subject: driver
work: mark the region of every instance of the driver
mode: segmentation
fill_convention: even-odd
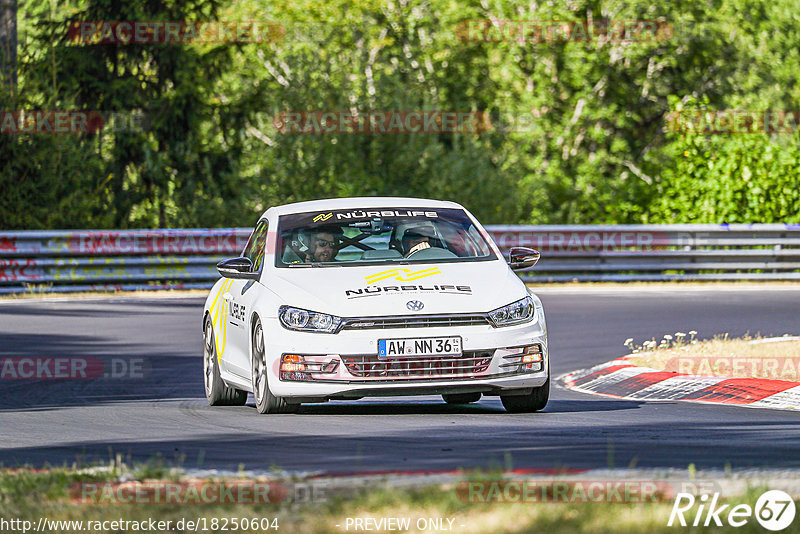
[[[338,252],[337,245],[339,232],[331,228],[319,228],[311,232],[310,237],[309,249],[304,260],[308,263],[319,262],[328,262],[335,261],[335,257]]]

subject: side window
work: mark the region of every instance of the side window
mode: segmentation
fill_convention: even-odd
[[[250,237],[244,251],[244,256],[250,259],[253,265],[253,272],[260,271],[263,264],[267,234],[268,222],[262,219],[257,225]]]

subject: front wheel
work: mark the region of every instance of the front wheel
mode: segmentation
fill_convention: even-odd
[[[203,359],[204,363],[204,379],[205,391],[208,403],[212,406],[241,406],[245,404],[247,397],[247,392],[227,386],[222,380],[220,376],[216,346],[212,324],[210,318],[207,318],[205,323],[204,332],[204,355]]]
[[[256,404],[257,411],[262,414],[273,413],[291,413],[297,410],[300,404],[290,404],[284,398],[274,396],[269,389],[268,378],[268,369],[264,344],[264,338],[263,329],[260,320],[256,319],[255,325],[253,329],[252,344],[252,386]]]
[[[550,384],[549,375],[547,381],[541,386],[533,389],[532,393],[525,395],[500,395],[501,401],[508,412],[515,413],[527,413],[539,411],[545,408],[549,400]]]

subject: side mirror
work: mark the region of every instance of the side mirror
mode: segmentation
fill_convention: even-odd
[[[508,264],[512,270],[518,270],[528,268],[534,266],[538,261],[540,257],[540,252],[536,250],[524,247],[512,247],[509,252],[509,257]]]
[[[252,272],[252,263],[250,259],[245,257],[239,257],[235,258],[227,259],[217,263],[217,269],[222,276],[226,278],[237,279],[250,279],[255,280],[259,278],[260,273],[256,272]]]

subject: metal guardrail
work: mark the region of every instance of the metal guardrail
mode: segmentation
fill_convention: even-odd
[[[692,280],[800,280],[800,224],[678,224],[674,225],[581,225],[559,226],[492,226],[490,231],[501,249],[505,250],[513,246],[528,246],[542,251],[542,258],[534,269],[519,274],[527,281],[651,281]]]
[[[542,251],[542,258],[535,268],[521,272],[520,276],[527,281],[747,280],[800,280],[800,224],[733,224],[729,225],[622,225],[488,226],[489,233],[505,253],[511,246],[527,246]],[[214,264],[222,258],[238,255],[244,247],[250,232],[249,228],[221,229],[134,230],[130,231],[35,231],[0,232],[0,293],[35,291],[51,292],[74,291],[208,288],[219,277]]]
[[[243,249],[251,232],[249,228],[217,229],[134,230],[126,231],[34,231],[0,232],[0,294],[30,291],[50,292],[173,289],[208,289],[219,276],[214,265],[222,258],[239,255]]]

